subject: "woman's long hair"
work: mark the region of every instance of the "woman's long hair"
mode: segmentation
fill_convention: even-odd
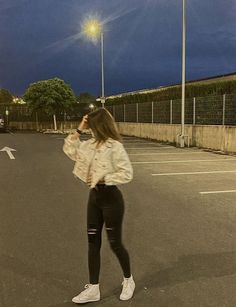
[[[105,142],[108,138],[112,138],[113,139],[121,142],[123,140],[122,139],[119,133],[114,119],[110,112],[107,109],[103,108],[99,108],[94,111],[89,113],[88,116],[87,120],[88,126],[92,131],[94,135],[95,139],[98,143]]]

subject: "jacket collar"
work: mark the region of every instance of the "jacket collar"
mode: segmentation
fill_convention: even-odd
[[[100,151],[101,149],[101,151],[106,149],[107,148],[112,148],[112,143],[113,145],[114,141],[112,138],[108,138],[101,146],[99,149]],[[90,140],[90,142],[89,146],[91,149],[95,149],[96,147],[95,139],[93,136]]]

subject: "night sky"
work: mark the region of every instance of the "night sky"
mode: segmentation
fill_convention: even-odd
[[[105,65],[105,94],[108,95],[140,89],[157,87],[163,85],[181,83],[182,5],[182,0],[42,0],[0,0],[0,87],[10,90],[12,94],[21,95],[25,92],[30,83],[55,77],[61,78],[71,85],[75,93],[88,92],[96,96],[100,95],[101,74],[100,59],[100,45],[92,42],[80,35],[82,21],[90,15],[97,15],[104,23]],[[191,80],[221,74],[236,72],[236,0],[187,0],[187,62],[186,79]]]

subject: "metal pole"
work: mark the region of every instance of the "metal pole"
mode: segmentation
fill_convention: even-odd
[[[173,120],[173,100],[170,100],[170,124],[172,124]]]
[[[36,111],[36,130],[38,133],[39,129],[39,125],[38,118],[38,114]]]
[[[185,124],[185,92],[186,72],[186,0],[183,0],[183,25],[182,44],[182,99],[181,118],[181,130],[180,143],[180,147],[184,147]]]
[[[225,125],[225,108],[226,96],[224,93],[223,98],[223,112],[222,125]]]
[[[66,113],[64,110],[63,115],[63,134],[65,132],[66,122]]]
[[[138,114],[139,116],[138,111],[138,103],[136,103],[136,121],[138,124]]]
[[[124,123],[126,119],[125,116],[125,103],[124,105]]]
[[[194,96],[193,101],[193,125],[197,124],[196,123],[196,99]]]
[[[113,105],[113,115],[115,121],[115,105]]]
[[[9,111],[7,107],[6,106],[5,115],[6,113],[7,125],[7,129],[9,125]]]
[[[154,121],[154,113],[153,115],[154,111],[153,113],[154,109],[153,111],[154,107],[153,104],[154,104],[152,100],[152,124]]]
[[[104,76],[104,38],[103,31],[101,31],[101,71],[102,77],[101,75],[102,79],[102,96],[101,98],[102,108],[104,108],[105,98],[105,93]]]

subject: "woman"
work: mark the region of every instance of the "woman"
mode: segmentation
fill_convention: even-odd
[[[85,290],[71,300],[75,303],[84,303],[100,300],[99,279],[100,263],[101,234],[104,222],[111,248],[117,257],[123,271],[124,277],[123,286],[120,298],[122,300],[127,300],[132,297],[135,288],[135,284],[131,273],[129,256],[127,251],[122,244],[122,223],[124,211],[124,201],[121,192],[116,185],[127,183],[133,179],[133,170],[127,154],[121,142],[121,138],[118,132],[116,125],[112,116],[105,108],[100,108],[84,116],[76,132],[68,136],[65,140],[63,148],[66,155],[76,162],[73,173],[90,187],[87,212],[87,219],[88,241],[89,248],[88,255],[88,262],[90,283],[85,286]],[[79,138],[83,130],[89,128],[93,137],[86,141],[80,141]]]

